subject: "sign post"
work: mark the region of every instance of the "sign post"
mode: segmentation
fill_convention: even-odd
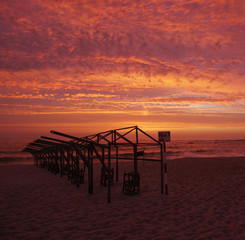
[[[168,195],[167,175],[167,171],[166,154],[166,142],[170,142],[170,131],[159,131],[158,134],[158,138],[159,142],[164,143],[162,144],[161,145],[161,192],[163,195],[163,166],[164,164],[164,168],[165,184],[165,194]]]

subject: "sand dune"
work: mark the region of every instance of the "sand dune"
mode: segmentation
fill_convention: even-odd
[[[95,166],[94,189],[94,195],[88,195],[87,178],[84,184],[78,188],[69,182],[66,177],[62,178],[38,167],[25,165],[0,165],[0,204],[1,208],[0,217],[0,233],[1,239],[133,239],[245,239],[245,158],[206,158],[202,159],[186,159],[172,160],[168,162],[169,196],[160,195],[160,167],[159,163],[139,162],[139,171],[141,175],[141,194],[133,196],[129,196],[121,194],[123,170],[131,171],[134,163],[126,162],[119,164],[120,176],[119,182],[112,187],[111,204],[107,204],[107,189],[99,184],[99,168]]]

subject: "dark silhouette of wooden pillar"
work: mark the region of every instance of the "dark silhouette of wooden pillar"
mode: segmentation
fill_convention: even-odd
[[[118,146],[116,146],[116,182],[118,182]]]
[[[164,192],[163,187],[164,184],[163,179],[163,147],[161,143],[160,147],[161,157],[161,194],[165,193]]]
[[[138,145],[134,144],[134,172],[135,174],[138,173],[137,160],[137,146]]]
[[[87,152],[88,156],[88,164],[89,162],[88,166],[89,164],[88,169],[88,190],[89,194],[93,194],[93,158],[92,153],[93,155],[92,148],[91,146],[88,146]]]
[[[108,203],[112,202],[111,201],[111,146],[109,143],[108,148]]]

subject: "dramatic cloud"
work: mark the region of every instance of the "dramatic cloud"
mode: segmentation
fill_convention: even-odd
[[[70,126],[70,131],[78,122],[75,118],[79,117],[81,124],[89,126],[96,131],[99,121],[104,121],[103,126],[109,128],[120,125],[138,124],[149,128],[184,128],[188,125],[204,127],[235,127],[244,133],[245,95],[245,30],[245,4],[243,0],[183,0],[165,1],[155,0],[141,1],[99,0],[95,1],[61,0],[53,1],[41,0],[31,1],[3,0],[0,4],[0,100],[1,119],[0,124],[7,134],[6,126],[15,128],[19,124],[25,129],[35,123],[45,123],[47,128],[53,124]],[[34,120],[33,116],[38,119],[43,121]]]

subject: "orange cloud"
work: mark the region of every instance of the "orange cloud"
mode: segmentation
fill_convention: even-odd
[[[57,125],[61,120],[60,115],[88,114],[87,124],[99,114],[104,114],[104,125],[112,126],[111,115],[118,125],[142,123],[145,127],[165,125],[171,127],[183,127],[188,125],[195,127],[235,126],[243,128],[243,120],[245,109],[245,79],[244,40],[245,4],[243,0],[230,1],[214,0],[202,1],[192,0],[187,2],[182,0],[172,1],[92,1],[39,1],[31,2],[26,0],[20,1],[15,0],[10,5],[6,0],[0,3],[1,24],[0,45],[0,101],[1,119],[15,119],[16,123],[24,116],[37,116],[48,121],[53,114]],[[26,118],[27,124],[32,124],[33,118]],[[233,116],[225,120],[228,114]],[[72,122],[73,117],[67,118]]]

